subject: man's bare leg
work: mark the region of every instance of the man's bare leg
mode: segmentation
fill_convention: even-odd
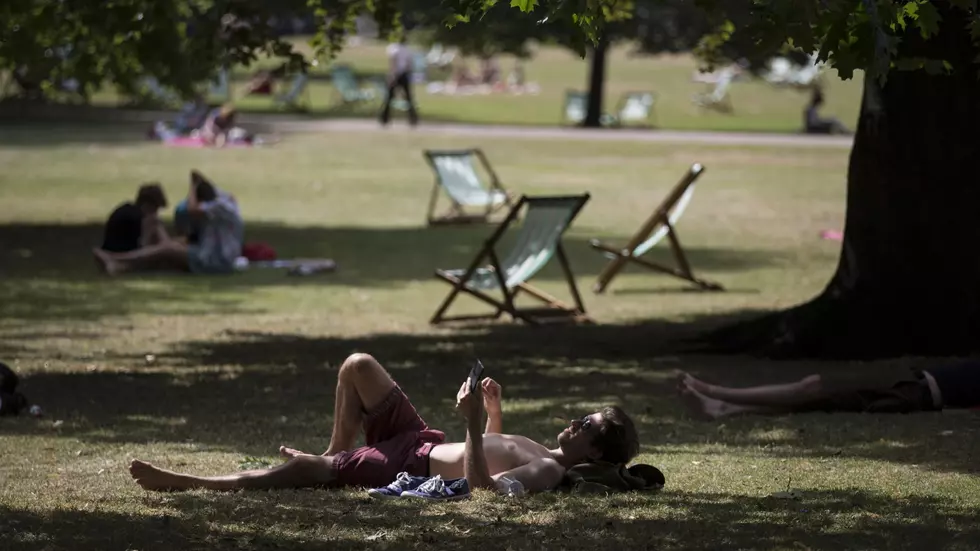
[[[682,381],[678,386],[678,394],[689,412],[699,419],[712,420],[733,416],[754,414],[759,415],[772,415],[786,413],[786,410],[762,406],[735,404],[709,397],[692,388]]]
[[[798,381],[790,383],[741,388],[733,388],[710,384],[700,380],[685,372],[678,372],[678,385],[685,385],[703,396],[731,404],[748,405],[782,408],[794,406],[808,401],[820,395],[823,387],[820,375],[810,375]]]
[[[370,354],[356,353],[348,357],[340,367],[336,392],[333,430],[328,448],[322,455],[331,456],[352,448],[362,424],[364,414],[378,406],[388,397],[395,385],[393,380],[380,364]],[[288,447],[280,447],[280,455],[287,458],[310,455]]]
[[[245,471],[229,475],[205,477],[177,473],[156,467],[149,463],[134,459],[130,466],[130,474],[140,486],[147,490],[162,491],[179,491],[195,489],[207,489],[219,491],[230,491],[244,489],[281,489],[314,487],[328,484],[335,479],[332,457],[306,455],[293,458],[275,468]]]
[[[187,246],[176,240],[169,240],[165,242],[124,253],[113,253],[96,248],[92,251],[104,271],[109,275],[115,275],[128,271],[160,267],[164,267],[172,269],[187,270],[189,266]]]

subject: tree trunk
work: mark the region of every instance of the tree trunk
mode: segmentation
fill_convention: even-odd
[[[882,88],[867,81],[848,171],[846,225],[837,272],[823,293],[804,305],[714,333],[708,337],[718,351],[738,351],[783,358],[868,359],[914,355],[929,356],[966,355],[980,350],[980,186],[976,180],[980,165],[980,83],[973,59],[977,52],[966,31],[966,19],[955,12],[945,11],[940,33],[927,42],[910,36],[899,51],[903,57],[919,56],[947,60],[953,65],[953,75],[893,70]]]
[[[590,68],[588,89],[589,93],[586,117],[582,123],[582,127],[601,127],[602,123],[604,88],[608,40],[603,35],[590,50]]]

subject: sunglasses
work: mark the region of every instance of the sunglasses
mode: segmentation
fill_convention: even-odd
[[[584,431],[588,431],[591,427],[592,421],[591,417],[587,415],[579,421],[580,425],[580,430]]]

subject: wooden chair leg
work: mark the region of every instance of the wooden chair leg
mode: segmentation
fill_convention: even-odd
[[[621,251],[604,245],[597,240],[592,240],[591,245],[593,248],[616,255],[616,257],[607,264],[599,275],[596,282],[593,286],[593,292],[598,294],[602,293],[617,274],[625,267],[627,260]]]
[[[576,305],[578,311],[585,313],[585,308],[575,280],[562,244],[559,243],[556,250],[559,261],[566,278],[567,283]]]

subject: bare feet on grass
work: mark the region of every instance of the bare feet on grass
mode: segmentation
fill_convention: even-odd
[[[111,257],[107,252],[97,248],[93,248],[92,252],[95,258],[97,265],[102,272],[110,276],[118,275],[119,271],[119,264],[114,260]]]
[[[690,388],[702,394],[709,395],[710,393],[711,385],[682,370],[675,370],[674,373],[676,379],[678,392],[685,387]]]
[[[136,483],[146,490],[155,491],[177,491],[189,489],[193,487],[191,480],[184,476],[154,466],[150,463],[138,460],[133,460],[130,465],[129,470]]]
[[[699,392],[690,386],[685,382],[682,381],[678,383],[678,394],[686,408],[694,417],[703,420],[714,420],[723,417],[729,413],[729,404],[709,397]]]

